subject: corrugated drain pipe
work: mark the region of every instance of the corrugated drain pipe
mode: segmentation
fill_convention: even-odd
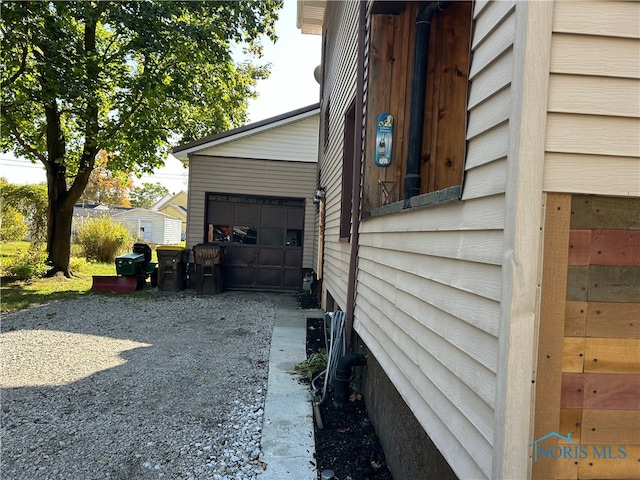
[[[434,14],[443,10],[450,5],[452,1],[441,1],[437,0],[428,2],[420,9],[416,18],[415,49],[411,96],[411,105],[408,136],[408,149],[404,193],[405,206],[409,206],[409,200],[420,193],[421,174],[422,139],[424,124],[425,102],[427,87],[427,76],[431,21]]]

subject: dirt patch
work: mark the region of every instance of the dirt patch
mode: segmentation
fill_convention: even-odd
[[[324,470],[333,470],[336,480],[392,480],[391,474],[387,466],[382,448],[368,416],[364,400],[357,393],[352,395],[349,405],[340,407],[334,406],[332,393],[328,393],[326,400],[319,406],[323,429],[318,428],[318,424],[314,423],[316,444],[316,460],[319,477]],[[318,352],[324,348],[323,319],[308,318],[307,323],[307,355]]]

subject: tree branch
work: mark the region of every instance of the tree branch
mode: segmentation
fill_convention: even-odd
[[[28,53],[28,47],[24,44],[22,51],[22,56],[20,66],[18,70],[10,77],[0,83],[0,88],[4,88],[10,85],[15,82],[26,69],[26,61]]]
[[[106,135],[106,139],[112,139],[119,130],[123,128],[126,123],[141,106],[143,102],[144,98],[142,94],[141,90],[137,90],[134,94],[136,98],[129,102],[132,106],[124,115],[120,116],[119,120],[115,122],[113,128]],[[143,67],[144,71],[145,70],[149,69],[149,66],[145,60]]]
[[[1,108],[1,113],[2,117],[5,121],[5,127],[9,126],[9,129],[15,138],[19,145],[39,160],[46,166],[47,164],[47,158],[38,151],[29,145],[29,144],[22,136],[6,111],[6,107],[3,105]]]
[[[84,147],[80,160],[77,173],[72,184],[69,189],[69,197],[75,200],[81,196],[88,182],[90,176],[95,164],[95,159],[99,150],[97,144],[97,136],[99,132],[99,124],[98,120],[99,110],[96,98],[90,95],[84,112],[85,122],[85,130]],[[95,60],[92,56],[96,51],[96,32],[98,19],[103,10],[103,6],[99,2],[94,11],[95,15],[89,18],[85,27],[83,43],[87,60],[86,67],[86,72],[87,78],[91,81],[95,81],[98,76],[98,66]]]

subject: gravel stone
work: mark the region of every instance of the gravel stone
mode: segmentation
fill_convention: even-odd
[[[264,468],[260,445],[268,371],[269,350],[278,294],[227,292],[211,296],[199,296],[189,292],[154,292],[147,296],[126,295],[93,295],[78,299],[55,302],[4,315],[1,335],[2,363],[0,368],[2,457],[0,475],[4,480],[43,479],[219,479],[257,479]]]

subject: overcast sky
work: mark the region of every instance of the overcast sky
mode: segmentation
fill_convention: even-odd
[[[314,68],[320,64],[321,52],[321,36],[303,34],[296,27],[296,0],[285,0],[276,27],[278,39],[275,45],[267,39],[263,41],[264,55],[262,61],[271,63],[271,74],[269,78],[258,82],[257,88],[259,95],[258,99],[251,101],[249,105],[249,122],[255,122],[319,102],[319,86],[313,75]],[[45,182],[46,177],[40,164],[32,164],[26,160],[16,159],[10,154],[0,152],[0,176],[7,178],[10,182],[19,184]],[[164,184],[173,194],[186,189],[187,171],[177,159],[170,157],[167,162],[165,168],[157,170],[153,176],[134,180],[137,185],[143,182],[153,183],[158,182]]]

